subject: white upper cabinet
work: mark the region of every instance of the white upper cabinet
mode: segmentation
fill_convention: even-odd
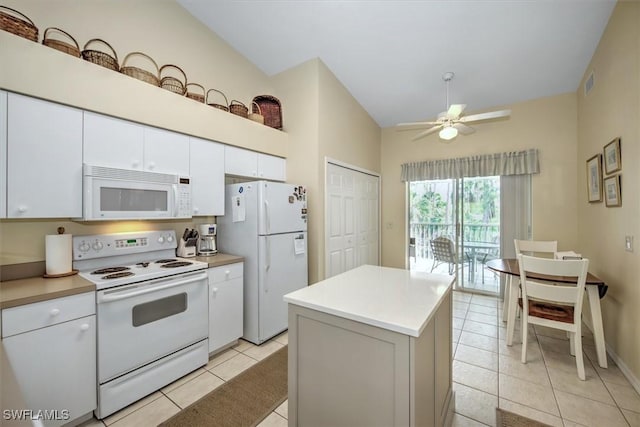
[[[7,156],[10,160],[7,165],[7,218],[29,218],[80,217],[82,213],[82,128],[83,118],[82,111],[62,105],[20,95],[9,93],[7,105]]]
[[[286,163],[285,159],[279,157],[258,153],[258,172],[259,178],[280,181],[286,181]]]
[[[224,160],[224,145],[217,143],[193,137],[190,137],[190,169],[192,196],[193,216],[209,216],[224,215],[225,200],[224,195]]]
[[[178,174],[186,176],[189,174],[189,138],[181,134],[147,126],[132,122],[89,112],[84,112],[84,152],[83,159],[85,163],[114,168],[140,170],[163,173]]]
[[[225,173],[240,176],[279,181],[286,181],[286,163],[285,159],[278,157],[255,152],[231,146],[225,146]]]
[[[143,166],[143,126],[136,123],[89,112],[84,112],[84,146],[83,161],[89,164],[114,168],[142,170]]]
[[[247,150],[231,146],[225,146],[225,173],[228,174],[249,177],[258,177],[258,170],[257,153],[252,151]]]
[[[6,218],[7,213],[6,200],[6,194],[7,188],[6,184],[7,170],[7,123],[7,93],[3,91],[0,91],[0,165],[0,177],[3,177],[0,181],[0,218]]]
[[[189,176],[189,137],[182,134],[152,127],[144,127],[144,171],[174,174],[185,176]]]

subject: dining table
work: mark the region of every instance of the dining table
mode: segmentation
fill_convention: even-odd
[[[509,280],[506,281],[503,311],[503,319],[507,324],[506,344],[510,347],[513,343],[513,338],[515,327],[516,308],[518,303],[520,270],[518,260],[514,258],[489,260],[486,264],[487,268],[495,272],[507,275]],[[589,303],[594,339],[599,367],[607,368],[607,360],[600,301],[606,294],[608,287],[604,281],[591,273],[587,273],[586,282],[586,292]],[[532,279],[560,283],[576,283],[577,277],[543,275],[539,274],[526,275]]]

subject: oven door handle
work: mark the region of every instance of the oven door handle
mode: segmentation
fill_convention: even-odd
[[[146,286],[145,288],[128,292],[115,292],[111,294],[102,294],[98,293],[97,300],[98,303],[103,303],[116,301],[147,294],[153,293],[162,290],[181,286],[205,279],[206,279],[206,272],[204,275],[200,274],[196,276],[191,276],[182,280],[175,282],[173,278],[163,279],[154,283],[160,283],[166,281],[171,281],[163,285]]]

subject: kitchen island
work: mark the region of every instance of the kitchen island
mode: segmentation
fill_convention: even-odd
[[[288,426],[306,425],[315,426],[439,426],[451,424],[454,408],[452,385],[451,309],[453,276],[442,275],[365,265],[286,295],[284,299],[289,306]]]

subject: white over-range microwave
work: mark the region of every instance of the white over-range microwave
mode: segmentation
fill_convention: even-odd
[[[192,218],[192,210],[190,178],[177,175],[135,170],[129,170],[83,164],[83,220],[90,220],[159,219]]]

